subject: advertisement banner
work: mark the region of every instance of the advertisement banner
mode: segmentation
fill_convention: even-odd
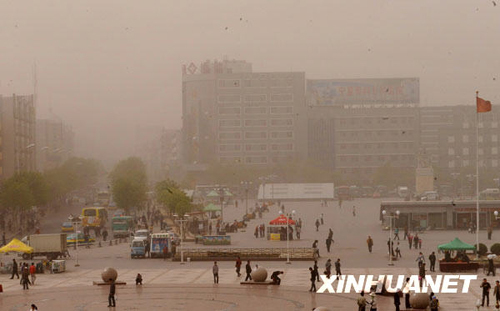
[[[358,104],[419,104],[419,78],[394,78],[392,79],[339,79],[307,80],[307,93],[308,105],[313,106],[328,106]]]

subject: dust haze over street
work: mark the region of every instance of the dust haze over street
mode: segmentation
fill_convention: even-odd
[[[30,3],[0,0],[0,163],[0,309],[59,310],[101,310],[114,309],[189,310],[366,310],[492,310],[500,300],[500,287],[495,278],[500,263],[500,108],[500,58],[500,8],[494,0],[464,1],[275,0],[99,1],[71,2],[52,0]],[[431,295],[414,290],[402,295],[387,290],[332,295],[318,291],[326,279],[339,274],[361,277],[365,275],[443,276],[477,276],[467,293]],[[491,285],[491,292],[479,287],[484,276]]]

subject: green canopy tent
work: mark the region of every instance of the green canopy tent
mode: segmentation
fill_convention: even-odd
[[[439,245],[438,248],[438,249],[443,251],[448,250],[476,250],[475,246],[471,245],[461,241],[460,239],[456,238],[454,240],[446,244]]]
[[[221,207],[211,203],[209,204],[203,208],[203,212],[212,212],[221,211]]]
[[[213,190],[211,191],[205,196],[210,197],[220,197],[220,195],[217,191]]]

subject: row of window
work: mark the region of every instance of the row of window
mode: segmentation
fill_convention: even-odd
[[[351,156],[339,156],[338,158],[340,162],[373,162],[371,161],[384,162],[389,160],[392,161],[408,161],[410,162],[415,160],[415,157],[412,155],[407,155],[403,154],[401,155],[373,155],[355,156],[357,155]]]
[[[273,106],[271,107],[244,107],[244,114],[251,115],[267,114],[269,110],[271,114],[293,114],[293,106]],[[218,111],[219,115],[241,115],[242,110],[241,107],[219,107]]]
[[[396,137],[401,136],[408,137],[412,137],[414,132],[410,130],[388,130],[380,131],[369,130],[365,131],[343,131],[339,132],[339,136],[343,138],[352,137]]]
[[[291,161],[293,158],[292,156],[288,156],[284,155],[286,156],[273,156],[268,158],[267,156],[259,156],[237,157],[219,157],[219,161],[220,163],[229,164],[236,164],[240,163],[251,164],[266,164],[270,162],[273,163],[279,163]]]
[[[243,121],[244,127],[266,127],[268,124],[268,120],[262,119],[248,119]],[[242,123],[242,120],[236,119],[228,119],[226,120],[219,120],[219,127],[223,128],[232,127],[241,127]],[[272,126],[293,126],[293,119],[271,119],[269,123],[271,127]]]
[[[244,80],[238,79],[218,79],[218,88],[241,88],[242,86],[248,88],[284,87],[290,87],[294,84],[292,79],[242,79]]]
[[[412,149],[413,147],[413,143],[411,142],[390,142],[384,143],[380,142],[382,143],[364,143],[340,144],[340,149],[344,150],[349,149],[389,149],[389,148],[393,150],[396,149]]]
[[[287,94],[269,94],[271,95],[263,94],[248,94],[244,95],[234,94],[226,94],[218,96],[218,103],[241,103],[242,101],[246,103],[265,103],[269,101],[272,102],[293,102],[293,94],[285,93]]]
[[[267,131],[261,131],[257,132],[244,132],[244,139],[267,139],[268,137],[272,139],[290,139],[294,137],[293,132],[291,131],[272,131],[268,133]],[[220,132],[218,136],[220,140],[227,140],[242,139],[242,132]]]
[[[460,165],[463,167],[467,167],[472,164],[471,163],[469,160],[465,159],[466,160],[458,161],[452,160],[448,162],[448,167],[450,168],[454,168],[459,165]],[[492,159],[490,163],[491,167],[498,167],[499,162],[498,161],[497,159]],[[486,163],[485,162],[484,160],[480,160],[479,162],[479,166],[482,167],[484,167]]]
[[[451,148],[448,148],[448,155],[452,156],[455,155],[456,155],[456,153],[455,149]],[[462,148],[462,155],[464,155],[466,156],[470,154],[469,148]],[[498,153],[498,148],[496,147],[491,147],[491,154],[493,155],[497,155]],[[485,154],[484,153],[484,148],[479,148],[478,150],[478,154],[481,155]]]
[[[448,136],[448,143],[453,143],[457,142],[456,137],[454,136]],[[490,138],[491,138],[491,142],[498,142],[498,135],[496,134],[492,134]],[[467,143],[471,140],[469,140],[469,135],[462,135],[462,141],[463,143]],[[482,142],[485,141],[483,134],[478,137],[478,142]]]
[[[353,126],[364,125],[378,124],[382,125],[397,124],[402,124],[408,126],[412,126],[415,121],[415,117],[396,117],[374,116],[372,117],[363,117],[343,118],[339,120],[340,126],[355,125]]]
[[[294,151],[294,143],[277,143],[275,144],[270,144],[269,149],[273,151]],[[243,144],[222,144],[218,146],[220,152],[237,152],[242,151]],[[244,147],[245,151],[268,151],[268,144],[245,144]]]

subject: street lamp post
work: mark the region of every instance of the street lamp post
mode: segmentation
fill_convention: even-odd
[[[286,238],[287,244],[287,259],[286,264],[291,264],[290,260],[289,245],[289,228],[290,220],[288,219],[292,219],[289,217],[295,216],[295,210],[292,211],[292,212],[285,215],[287,219],[286,222],[286,230],[287,240]],[[279,213],[281,215],[284,213],[280,210]]]
[[[184,214],[183,218],[176,219],[177,220],[174,220],[180,224],[180,231],[181,237],[180,246],[181,260],[180,264],[182,265],[184,264],[183,249],[183,243],[184,233],[183,231],[184,223],[188,221],[187,219],[183,219],[186,218],[190,215]],[[174,218],[178,218],[179,216],[176,214],[174,214]]]
[[[500,218],[500,217],[499,215],[498,217],[499,213],[498,211],[494,211],[495,220],[499,220]]]
[[[72,215],[71,214],[68,218],[69,221],[72,222],[73,228],[74,226],[75,236],[75,244],[76,256],[76,260],[75,267],[79,267],[78,252],[78,239],[79,241],[78,232],[78,225],[81,221],[82,220],[82,216],[80,215],[76,217],[75,217]]]
[[[222,187],[218,189],[220,197],[221,211],[221,223],[223,223],[224,209],[224,187],[223,189]]]
[[[246,181],[242,181],[241,184],[241,185],[245,187],[245,199],[246,211],[246,215],[248,215],[248,198],[249,186],[253,183],[250,181],[251,182]]]
[[[390,224],[389,235],[389,242],[388,240],[389,246],[389,261],[388,265],[391,266],[395,265],[393,263],[392,253],[393,251],[392,240],[392,227],[393,219],[395,219],[399,217],[400,211],[398,210],[393,214],[388,214],[386,210],[383,210],[382,213],[384,217],[389,219]]]

